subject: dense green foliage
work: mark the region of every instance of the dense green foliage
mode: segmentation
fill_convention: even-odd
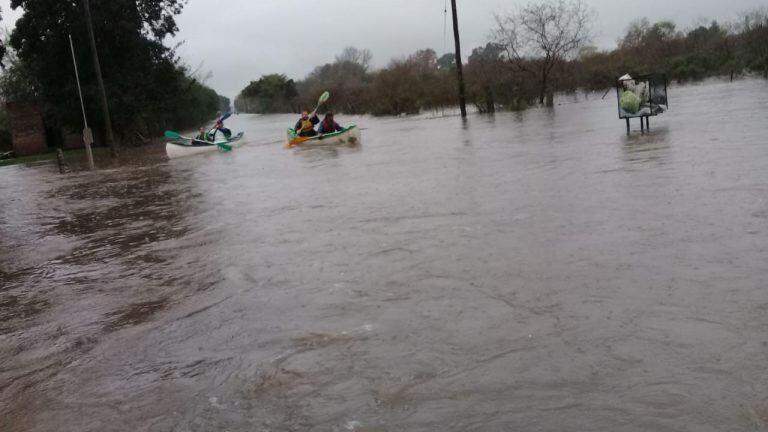
[[[223,112],[230,112],[232,109],[231,102],[229,98],[221,95],[217,95],[218,101],[218,111]]]
[[[221,104],[216,92],[189,77],[188,69],[180,64],[173,51],[162,43],[166,37],[174,35],[177,29],[174,17],[180,12],[187,0],[91,0],[90,6],[97,47],[114,129],[121,142],[135,141],[139,136],[155,135],[167,128],[187,128],[211,119]],[[68,37],[70,33],[74,43],[89,123],[98,130],[103,123],[98,97],[95,72],[85,21],[82,0],[13,0],[10,6],[24,11],[11,35],[9,45],[15,53],[7,59],[8,67],[0,81],[0,89],[5,100],[29,101],[36,100],[45,108],[48,127],[78,130],[83,127]]]
[[[24,63],[20,61],[14,50],[6,51],[3,60],[3,72],[0,76],[0,93],[3,101],[36,101],[40,99],[40,94],[39,85],[34,77]]]
[[[240,93],[235,100],[235,108],[238,112],[253,113],[267,113],[290,112],[295,110],[294,104],[294,100],[298,94],[293,80],[289,80],[285,75],[277,74],[262,76],[258,81],[253,81],[245,88]]]
[[[164,117],[164,123],[156,123],[156,132],[165,129],[165,125],[178,125],[182,128],[186,128],[196,126],[210,121],[212,117],[221,106],[219,97],[215,91],[205,86],[194,80],[185,77],[180,79],[184,87],[178,94],[176,101],[175,99],[176,107],[171,112],[174,117]]]
[[[5,64],[2,61],[6,53],[6,49],[5,42],[4,40],[0,40],[0,67],[5,68]],[[0,22],[2,19],[2,11],[0,8]]]

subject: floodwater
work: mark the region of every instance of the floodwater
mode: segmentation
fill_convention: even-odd
[[[748,80],[731,84],[715,81],[670,89],[670,112],[651,121],[651,134],[641,135],[636,121],[630,136],[617,118],[615,96],[564,96],[556,109],[460,118],[338,118],[363,125],[363,146],[286,151],[279,142],[294,116],[236,116],[228,125],[246,132],[246,144],[233,152],[166,161],[162,149],[128,152],[124,165],[59,175],[54,164],[0,168],[0,431],[760,431],[768,428],[768,81]]]

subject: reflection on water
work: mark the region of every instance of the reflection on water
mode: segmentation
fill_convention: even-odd
[[[234,116],[230,128],[247,132],[244,145],[234,151],[168,161],[160,147],[124,151],[120,162],[99,161],[100,171],[58,175],[50,165],[0,168],[0,427],[1,431],[346,430],[760,430],[768,427],[768,387],[763,382],[767,324],[765,313],[767,189],[764,107],[768,101],[768,84],[761,80],[671,88],[672,111],[654,119],[650,133],[626,136],[624,123],[616,119],[615,100],[568,96],[556,108],[471,117],[340,118],[363,126],[364,146],[284,149],[281,138],[296,116]]]
[[[337,158],[342,155],[354,153],[362,151],[363,145],[359,143],[354,144],[328,145],[315,145],[303,147],[298,147],[292,150],[295,155],[305,158],[309,162],[321,161],[327,159]]]
[[[629,163],[644,163],[651,162],[664,163],[666,158],[671,154],[670,151],[671,142],[668,138],[669,127],[664,126],[639,135],[635,134],[625,135],[621,138],[624,142],[623,149],[625,153],[624,159]]]

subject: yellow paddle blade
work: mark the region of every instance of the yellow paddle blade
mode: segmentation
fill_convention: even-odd
[[[301,144],[311,139],[313,137],[297,137],[291,140],[290,140],[287,146],[288,148],[296,146]]]

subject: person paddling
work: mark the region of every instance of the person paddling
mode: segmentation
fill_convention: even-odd
[[[302,111],[300,120],[296,124],[294,129],[295,129],[299,137],[310,137],[318,135],[314,128],[320,121],[316,114],[315,110],[310,114],[306,111]]]
[[[334,112],[328,112],[325,116],[318,129],[318,133],[322,135],[322,134],[326,134],[345,130],[339,124],[334,121]]]
[[[217,117],[214,129],[213,140],[215,141],[216,132],[221,131],[224,135],[227,140],[229,140],[232,134],[230,129],[224,128],[224,121],[231,116],[231,112],[224,115],[223,116],[220,110],[217,114]]]

